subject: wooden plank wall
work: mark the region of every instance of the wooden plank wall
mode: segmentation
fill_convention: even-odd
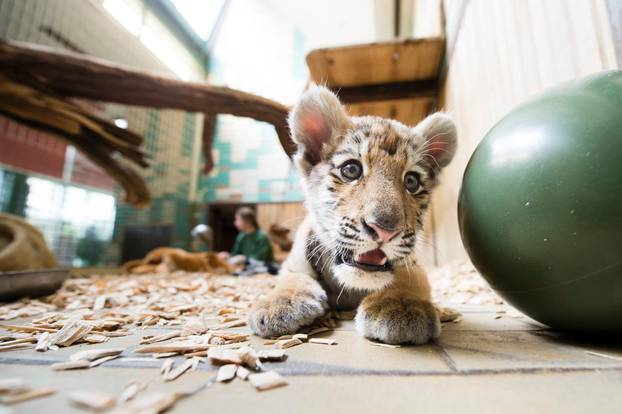
[[[288,202],[286,203],[263,203],[257,204],[257,217],[258,223],[263,230],[267,232],[271,225],[275,223],[290,229],[290,233],[292,240],[296,230],[304,218],[305,212],[304,207],[302,202]]]
[[[434,79],[443,54],[443,39],[436,37],[397,42],[395,41],[313,50],[308,54],[306,60],[313,80],[317,83],[340,87],[375,84],[416,80]],[[370,66],[370,62],[377,63]]]
[[[436,264],[443,264],[453,260],[467,258],[458,231],[456,206],[463,171],[473,150],[489,128],[516,105],[553,85],[598,71],[616,68],[616,58],[606,0],[507,0],[501,1],[479,0],[445,0],[446,16],[450,16],[454,26],[446,36],[453,41],[448,43],[447,69],[442,98],[443,108],[453,115],[457,123],[459,134],[459,150],[456,158],[444,174],[441,186],[437,189],[433,202],[434,243],[436,247]]]
[[[353,116],[367,115],[371,114],[382,117],[395,119],[408,125],[414,125],[425,117],[429,113],[431,108],[435,105],[435,99],[418,99],[414,100],[408,99],[400,99],[402,100],[381,101],[352,104],[347,105],[348,113]]]
[[[304,204],[300,202],[289,202],[287,203],[269,203],[257,204],[257,217],[258,223],[263,230],[267,232],[272,224],[276,224],[290,229],[288,236],[293,242],[298,225],[303,221],[305,214]],[[288,252],[282,251],[277,245],[273,245],[275,260],[281,262],[286,259]]]

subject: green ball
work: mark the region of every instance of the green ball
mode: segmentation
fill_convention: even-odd
[[[575,81],[549,91],[513,110],[492,128],[475,150],[464,173],[458,208],[460,230],[463,242],[474,265],[495,290],[511,304],[532,318],[556,329],[587,333],[622,334],[622,71],[611,71]]]

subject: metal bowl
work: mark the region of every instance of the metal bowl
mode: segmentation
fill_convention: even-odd
[[[26,297],[38,297],[48,295],[53,293],[60,288],[62,284],[69,276],[69,269],[44,269],[42,270],[28,270],[20,271],[0,272],[0,301],[6,302]]]

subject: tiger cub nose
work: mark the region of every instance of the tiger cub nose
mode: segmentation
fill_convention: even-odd
[[[383,242],[387,242],[394,238],[398,234],[400,233],[400,230],[396,230],[394,226],[392,228],[386,224],[382,225],[377,222],[372,221],[368,222],[361,220],[363,227],[365,231],[374,241]]]

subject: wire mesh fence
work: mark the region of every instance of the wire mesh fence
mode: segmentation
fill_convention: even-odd
[[[191,221],[188,184],[195,155],[192,150],[197,131],[196,115],[177,111],[99,103],[87,103],[97,115],[122,124],[145,138],[144,147],[150,158],[151,167],[142,171],[152,193],[152,204],[146,209],[137,209],[124,203],[120,189],[111,178],[85,156],[54,136],[24,126],[0,115],[0,211],[20,215],[41,229],[63,265],[117,264],[121,256],[124,230],[129,225],[146,224],[173,224],[175,229],[168,244],[184,247],[189,243]],[[143,69],[175,76],[174,72],[144,46],[136,35],[126,30],[106,12],[102,0],[0,0],[0,38],[40,44],[80,53],[85,53]],[[168,34],[161,28],[152,32],[164,38]],[[91,253],[96,249],[83,246],[100,246],[101,254]],[[139,0],[133,2],[135,7],[142,7]],[[171,44],[171,38],[163,39]]]

